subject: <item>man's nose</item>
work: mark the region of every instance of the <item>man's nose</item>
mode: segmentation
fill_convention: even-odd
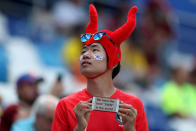
[[[83,55],[83,59],[91,59],[92,56],[92,52],[90,50],[86,51]]]

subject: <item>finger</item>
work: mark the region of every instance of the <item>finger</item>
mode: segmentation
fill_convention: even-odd
[[[92,103],[91,103],[87,101],[83,101],[85,102],[81,104],[89,105],[86,107],[92,107]]]
[[[133,108],[132,105],[126,104],[127,103],[123,103],[118,105],[121,107],[130,108],[128,109]]]
[[[118,114],[122,117],[122,121],[124,122],[128,120],[130,118],[128,116],[124,114],[119,112]]]
[[[127,115],[120,112],[118,113],[121,117],[122,115],[122,118],[127,118],[128,116]]]
[[[87,102],[89,101],[84,101],[84,104],[86,104],[90,106],[92,106],[92,103]]]
[[[88,109],[92,108],[92,105],[88,103],[84,103],[80,106],[83,107],[79,109],[83,109],[90,108]]]
[[[83,109],[83,111],[84,113],[92,111],[92,109],[85,108],[87,109]]]
[[[85,112],[89,112],[93,109],[90,107],[84,107],[80,108],[82,107],[78,107],[74,109],[74,113],[77,115],[82,116],[80,115],[87,113]]]
[[[89,107],[85,107],[88,109],[92,109],[92,105],[87,106]]]
[[[87,100],[88,104],[90,102],[91,103],[92,102],[92,98],[91,98]]]
[[[125,104],[119,104],[119,107],[122,107],[130,109],[136,114],[137,114],[137,110],[135,108],[134,109],[132,105],[127,104],[123,103]]]
[[[129,109],[119,108],[119,112],[125,114],[126,114],[132,111]]]
[[[88,103],[89,106],[92,106],[92,103]]]
[[[77,110],[85,109],[87,107],[91,107],[91,105],[87,103],[81,101],[80,103],[79,101],[79,103],[76,107]]]
[[[127,115],[135,117],[136,116],[137,116],[136,112],[135,112],[130,109],[119,108],[119,112]]]
[[[120,104],[123,104],[125,102],[121,101],[120,100]]]

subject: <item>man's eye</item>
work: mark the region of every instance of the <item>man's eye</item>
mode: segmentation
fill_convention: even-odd
[[[93,53],[95,51],[100,51],[97,49],[93,49]]]
[[[83,54],[87,51],[82,51],[81,54]]]

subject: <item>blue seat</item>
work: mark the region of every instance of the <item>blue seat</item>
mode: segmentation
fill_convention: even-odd
[[[8,78],[8,59],[5,49],[4,51],[4,47],[0,44],[0,82],[7,82]]]
[[[63,68],[64,64],[63,65],[62,51],[63,50],[61,50],[64,43],[65,39],[61,40],[63,39],[59,39],[53,43],[45,43],[41,42],[40,44],[40,42],[35,44],[37,48],[38,53],[43,63],[47,66],[54,67],[58,67]]]
[[[170,127],[169,122],[168,124],[169,119],[163,112],[161,109],[161,108],[151,104],[149,104],[145,106],[145,110],[146,112],[147,118],[149,129],[149,131],[176,131]]]
[[[196,29],[195,25],[196,21],[195,15],[196,17],[196,3],[192,1],[187,1],[171,0],[173,1],[168,1],[176,11],[175,12],[179,20],[179,24],[177,26],[178,30],[177,31],[178,41],[177,39],[178,44],[178,48],[181,52],[195,55],[196,53],[196,38],[195,40],[196,33]]]

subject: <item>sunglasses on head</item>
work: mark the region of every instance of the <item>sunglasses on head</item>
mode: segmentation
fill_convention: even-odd
[[[95,40],[100,40],[105,34],[107,37],[113,44],[117,49],[118,53],[118,59],[120,57],[119,54],[118,47],[116,45],[109,36],[106,32],[98,32],[94,34],[87,33],[85,34],[81,34],[80,39],[81,37],[81,42],[83,42],[83,43],[87,41],[93,36],[94,41]]]
[[[106,32],[98,32],[94,34],[87,33],[85,34],[81,34],[81,40],[83,43],[87,41],[93,36],[94,41],[95,40],[100,40],[105,34],[107,36],[110,41],[112,41],[113,44],[113,42],[109,36]]]

